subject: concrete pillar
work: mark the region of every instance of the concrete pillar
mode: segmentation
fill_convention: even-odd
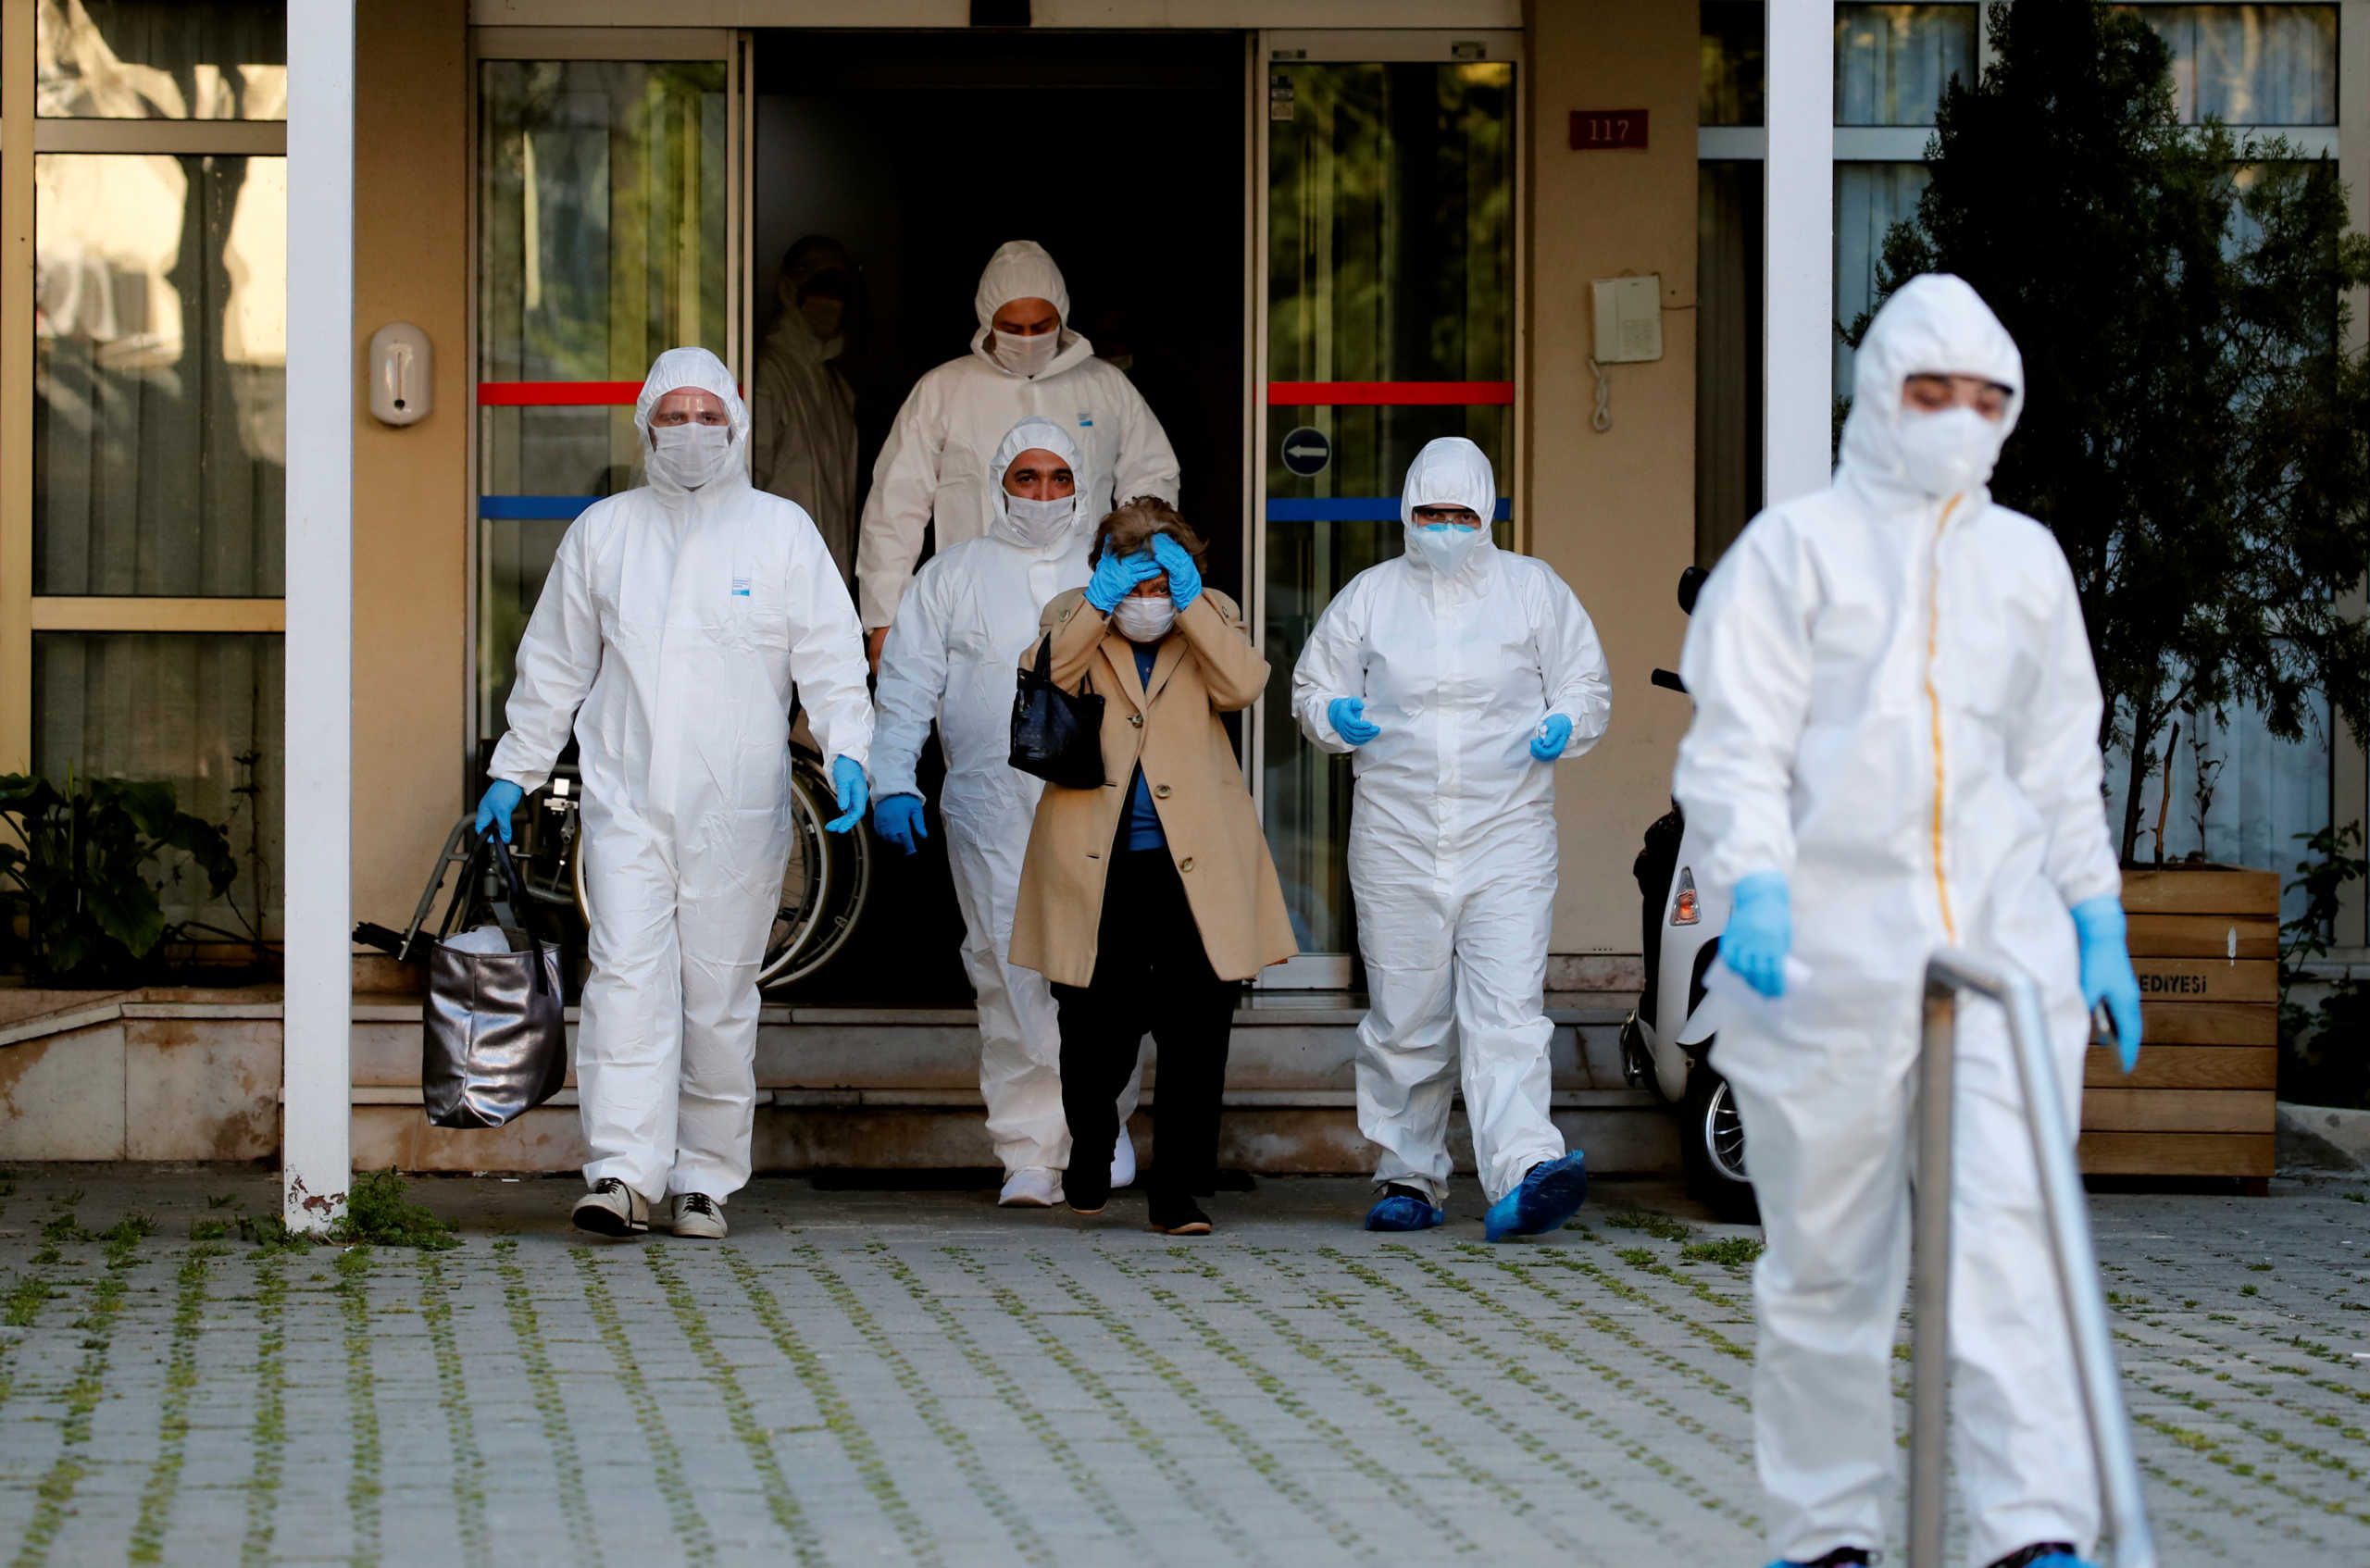
[[[1773,504],[1826,487],[1831,473],[1833,322],[1833,6],[1829,0],[1770,0],[1766,6],[1765,73],[1765,503]]]
[[[285,983],[281,1147],[284,1215],[292,1227],[321,1230],[342,1213],[350,1181],[351,862],[353,607],[353,427],[356,402],[353,341],[355,19],[354,0],[291,0],[288,11],[288,356],[287,378]]]

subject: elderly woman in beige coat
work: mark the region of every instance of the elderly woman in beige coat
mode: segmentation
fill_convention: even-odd
[[[1194,1199],[1211,1190],[1231,1018],[1240,983],[1297,951],[1266,841],[1220,715],[1247,708],[1265,688],[1269,665],[1251,643],[1236,604],[1200,582],[1204,541],[1164,501],[1138,497],[1102,521],[1090,552],[1097,572],[1086,588],[1059,594],[1042,611],[1055,684],[1074,693],[1086,685],[1104,696],[1103,786],[1087,790],[1049,785],[1041,796],[1022,874],[1009,961],[1045,975],[1058,1004],[1064,1104],[1073,1145],[1065,1184],[1071,1209],[1091,1214],[1104,1208],[1117,1127],[1115,1104],[1148,1030],[1157,1045],[1156,1159],[1147,1187],[1153,1227],[1169,1234],[1207,1234],[1211,1223]]]

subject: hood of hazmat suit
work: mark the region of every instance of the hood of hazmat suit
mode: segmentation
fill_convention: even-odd
[[[648,482],[590,505],[565,534],[519,648],[505,733],[489,772],[530,790],[543,784],[572,728],[580,747],[592,976],[584,993],[579,1070],[592,1180],[615,1175],[655,1202],[672,1188],[722,1197],[746,1180],[751,1081],[743,1082],[758,1014],[755,974],[778,902],[789,844],[789,714],[794,688],[824,756],[867,757],[873,727],[860,634],[848,596],[811,521],[797,505],[752,488],[744,467],[750,416],[726,367],[705,349],[676,348],[657,356],[636,405],[636,431],[651,458],[652,414],[667,392],[692,387],[716,394],[729,412],[724,458],[693,488],[672,463],[647,461]],[[717,1095],[677,1097],[677,1040],[683,1080],[721,1073]]]
[[[752,470],[755,485],[801,505],[821,534],[845,580],[853,569],[855,546],[858,439],[853,386],[835,363],[845,344],[842,335],[819,340],[802,310],[785,306],[760,346],[755,383]],[[795,289],[823,273],[851,274],[852,262],[844,249],[830,239],[810,235],[794,246],[781,280]]]
[[[1088,580],[1093,477],[1072,426],[1033,415],[1015,423],[993,450],[997,518],[988,533],[945,548],[922,567],[898,606],[883,652],[878,685],[879,731],[872,762],[876,797],[920,793],[915,767],[935,719],[948,768],[940,797],[950,865],[967,930],[963,957],[979,1004],[982,1085],[992,1139],[1007,1171],[1066,1164],[1068,1138],[1060,1095],[1057,1022],[1045,979],[1005,964],[1022,868],[1042,783],[1008,765],[1015,669],[1037,636],[1042,605]],[[1020,454],[1032,449],[1052,452],[1071,465],[1077,492],[1067,503],[1034,504],[1004,493],[1002,477]]]
[[[1715,909],[1745,877],[1783,875],[1790,890],[1793,940],[1785,995],[1766,1002],[1723,978],[1735,1000],[1714,1054],[1740,1106],[1769,1248],[1755,1282],[1764,1326],[1754,1408],[1771,1543],[1780,1557],[1812,1556],[1839,1540],[1874,1538],[1893,1487],[1890,1345],[1907,1265],[1909,1131],[1926,960],[1947,944],[2020,967],[2038,983],[2065,1105],[2077,1106],[2088,1031],[2070,907],[2119,890],[2102,800],[2101,698],[2071,572],[2052,534],[1982,488],[2022,400],[2021,360],[2001,323],[1965,281],[1938,274],[1911,280],[1883,305],[1856,357],[1853,404],[1831,487],[1762,513],[1728,551],[1698,599],[1681,665],[1696,714],[1679,753],[1673,790],[1708,851],[1693,873]],[[2021,1089],[1999,1009],[1969,1001],[1957,1010],[1957,1168],[1952,1302],[1957,1435],[1976,1562],[1995,1560],[2036,1540],[2094,1541],[2097,1494],[2064,1316],[2047,1286],[2050,1254]],[[1973,375],[2014,389],[2006,418],[1986,430],[1932,429],[1901,404],[1904,379],[1921,373]]]
[[[1547,1117],[1546,1019],[1540,1005],[1555,882],[1554,765],[1533,758],[1528,745],[1551,713],[1573,721],[1565,760],[1585,754],[1605,732],[1611,714],[1610,677],[1591,620],[1571,591],[1544,561],[1498,549],[1489,535],[1498,496],[1489,458],[1469,440],[1446,437],[1426,444],[1410,466],[1400,501],[1411,548],[1353,578],[1321,614],[1293,671],[1292,709],[1304,734],[1324,751],[1351,753],[1356,790],[1347,855],[1372,1006],[1361,1050],[1383,1052],[1403,1064],[1381,1078],[1360,1067],[1361,1127],[1386,1151],[1377,1179],[1407,1181],[1441,1194],[1449,1170],[1441,1122],[1455,1071],[1443,1065],[1459,1035],[1484,1188],[1493,1201],[1516,1186],[1531,1163],[1565,1152]],[[1419,504],[1466,505],[1483,522],[1445,574],[1416,544],[1413,510]],[[1327,708],[1341,697],[1358,698],[1379,734],[1354,750],[1333,728]],[[1403,1065],[1428,1052],[1441,1058],[1420,1071]],[[1454,987],[1447,979],[1453,947],[1461,972]]]
[[[1001,515],[1001,468],[992,460],[1007,432],[1023,416],[1039,415],[1065,428],[1086,461],[1080,476],[1082,508],[1093,522],[1138,494],[1178,500],[1179,461],[1159,421],[1124,371],[1094,356],[1091,342],[1067,327],[1071,304],[1061,272],[1049,254],[1033,241],[1012,241],[998,248],[984,270],[974,301],[979,328],[968,354],[927,373],[907,397],[877,459],[873,488],[866,500],[858,549],[858,601],[866,627],[889,626],[913,576],[928,528],[939,551],[987,532]],[[1018,373],[1000,359],[991,320],[1001,306],[1019,298],[1047,298],[1065,318],[1051,359],[1033,374]]]

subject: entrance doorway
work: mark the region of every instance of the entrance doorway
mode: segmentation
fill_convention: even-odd
[[[1066,274],[1073,326],[1129,373],[1163,424],[1180,459],[1180,509],[1213,542],[1210,581],[1239,596],[1243,565],[1242,469],[1245,40],[1239,34],[842,33],[778,30],[755,34],[753,307],[760,342],[780,309],[774,281],[787,250],[806,235],[833,238],[854,257],[860,280],[841,362],[857,393],[859,492],[868,489],[873,459],[905,394],[929,368],[967,354],[978,327],[972,303],[981,267],[1002,242],[1033,238],[1050,251]]]

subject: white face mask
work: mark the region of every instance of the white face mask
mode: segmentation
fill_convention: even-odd
[[[729,426],[691,423],[678,426],[654,427],[651,432],[653,446],[647,464],[652,472],[686,490],[697,490],[724,474],[732,458],[732,434]]]
[[[1003,496],[1005,513],[1017,536],[1029,548],[1043,549],[1062,541],[1073,531],[1077,521],[1077,500],[1075,495],[1050,500],[1036,500],[1006,493]]]
[[[1056,330],[1027,336],[993,330],[994,356],[1004,367],[1022,377],[1034,377],[1049,367],[1059,349],[1060,330]]]
[[[1435,529],[1416,525],[1411,531],[1411,538],[1425,561],[1444,579],[1454,577],[1471,553],[1489,534],[1480,527]]]
[[[1119,601],[1112,618],[1123,636],[1137,643],[1155,642],[1166,637],[1173,627],[1177,615],[1174,600],[1168,595],[1131,595]]]
[[[1901,479],[1927,496],[1940,498],[1961,494],[1989,481],[2002,444],[2002,425],[1966,406],[1956,406],[1936,413],[1902,412],[1898,445]]]

